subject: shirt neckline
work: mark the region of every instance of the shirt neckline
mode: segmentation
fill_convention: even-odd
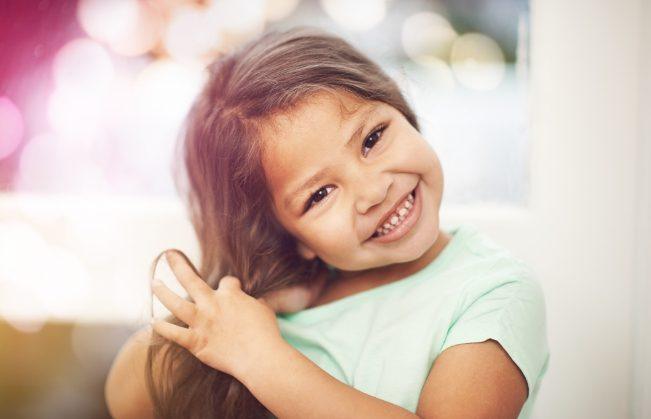
[[[458,225],[446,231],[452,236],[448,243],[434,260],[420,270],[403,278],[329,302],[315,307],[307,308],[298,312],[277,314],[277,318],[290,321],[297,320],[302,320],[320,317],[328,313],[341,310],[353,304],[361,302],[378,295],[403,287],[424,277],[431,275],[445,266],[448,260],[458,252],[464,242],[466,237],[474,231],[472,227],[465,225]]]

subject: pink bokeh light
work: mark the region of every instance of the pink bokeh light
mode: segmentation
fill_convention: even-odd
[[[24,123],[22,114],[16,105],[7,97],[1,95],[0,100],[0,159],[3,159],[13,153],[18,147],[23,138],[24,130]]]

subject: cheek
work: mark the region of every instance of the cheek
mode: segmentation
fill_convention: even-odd
[[[398,164],[408,172],[419,173],[430,173],[438,167],[438,158],[433,150],[423,137],[419,135],[417,131],[407,134],[394,144],[391,150],[388,150],[391,157],[392,161]]]
[[[342,225],[342,216],[337,216],[333,214],[326,216],[322,216],[308,227],[304,231],[307,241],[313,243],[314,249],[324,250],[328,252],[337,251],[336,249],[345,248],[345,244],[350,242],[350,235],[352,230],[351,226]]]

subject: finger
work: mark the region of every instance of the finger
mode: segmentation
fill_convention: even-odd
[[[158,298],[166,308],[167,308],[179,319],[189,325],[193,325],[196,312],[196,305],[182,298],[168,288],[164,283],[157,279],[153,279],[151,285],[152,291]]]
[[[204,281],[197,274],[191,267],[188,260],[177,250],[173,249],[165,252],[165,256],[168,264],[176,277],[183,287],[196,302],[212,294],[215,291]]]
[[[240,280],[236,277],[228,275],[223,277],[222,277],[218,285],[218,290],[241,290],[241,284]]]
[[[154,331],[167,339],[176,343],[189,350],[192,346],[192,332],[187,328],[182,327],[160,320],[154,320],[151,324]]]

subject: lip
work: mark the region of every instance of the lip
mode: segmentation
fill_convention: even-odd
[[[419,218],[421,210],[421,204],[420,202],[421,194],[417,192],[420,181],[414,188],[402,196],[395,206],[383,215],[375,229],[366,241],[372,241],[385,243],[399,239],[408,232]],[[398,227],[394,228],[393,230],[385,235],[378,237],[372,237],[376,230],[382,225],[384,220],[392,213],[396,211],[407,198],[408,195],[414,191],[414,204],[412,209]]]

